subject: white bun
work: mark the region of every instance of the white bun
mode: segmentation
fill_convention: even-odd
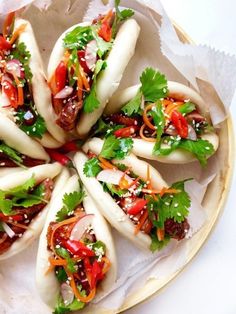
[[[83,171],[84,165],[88,158],[83,153],[77,152],[74,158],[75,165],[79,173],[81,179],[91,196],[92,196],[100,211],[113,227],[117,229],[120,233],[131,241],[137,246],[142,249],[148,250],[152,241],[149,236],[141,232],[136,235],[134,235],[135,227],[130,219],[116,203],[110,195],[109,193],[104,192],[103,187],[96,178],[86,177]],[[129,167],[144,180],[147,181],[147,168],[149,167],[150,174],[152,181],[153,188],[160,189],[163,187],[168,187],[167,183],[162,178],[157,170],[146,162],[139,159],[132,154],[121,161],[124,164]],[[90,150],[96,154],[100,153],[103,142],[102,140],[95,138],[88,141],[83,148],[85,151]]]
[[[53,271],[46,274],[47,270],[49,266],[48,259],[51,255],[51,253],[47,248],[47,230],[50,222],[55,221],[57,212],[60,210],[63,205],[63,197],[65,193],[70,193],[74,191],[79,191],[80,187],[77,175],[73,175],[64,185],[64,187],[57,196],[51,203],[50,208],[43,231],[40,237],[36,268],[36,282],[37,288],[42,299],[46,304],[52,308],[55,307],[60,287],[57,279]],[[106,245],[107,250],[106,254],[111,262],[111,267],[105,278],[100,285],[96,296],[100,295],[106,291],[113,284],[116,279],[117,268],[115,251],[112,237],[108,226],[106,222],[95,207],[94,203],[89,196],[86,196],[83,202],[83,205],[86,213],[90,214],[94,214],[93,226],[97,239],[103,241]]]
[[[152,154],[155,143],[145,141],[145,140],[135,138],[133,139],[134,143],[132,152],[138,156],[149,159],[153,160],[157,160],[164,163],[171,163],[182,164],[194,161],[197,159],[192,153],[181,149],[177,149],[168,155],[166,156],[156,156]],[[168,96],[182,100],[188,100],[188,99],[197,105],[200,111],[207,119],[209,122],[209,114],[205,103],[201,96],[192,89],[182,84],[176,82],[168,81],[168,86],[169,92]],[[128,88],[113,95],[109,103],[104,111],[105,115],[109,115],[113,113],[119,112],[121,108],[137,94],[140,85],[136,85]],[[201,138],[209,141],[213,145],[215,152],[218,148],[219,144],[219,138],[217,134],[213,132],[209,132],[209,133],[202,135]]]
[[[135,50],[136,43],[140,32],[140,27],[134,19],[129,19],[121,26],[116,36],[112,49],[109,54],[108,58],[106,59],[107,65],[106,69],[99,76],[96,86],[97,97],[100,102],[100,106],[91,113],[82,112],[77,127],[77,131],[80,138],[85,138],[91,128],[97,121],[101,115],[110,98],[117,89],[119,85],[126,67],[134,54]]]
[[[32,79],[32,83],[34,102],[38,112],[44,119],[49,132],[56,140],[62,144],[66,142],[66,134],[55,122],[57,117],[53,109],[51,101],[51,92],[47,82],[43,68],[43,64],[37,43],[30,23],[25,20],[20,18],[16,18],[14,28],[18,28],[21,24],[26,24],[26,28],[20,35],[18,39],[19,42],[23,42],[26,46],[27,50],[30,52],[31,56],[29,64],[31,71],[33,75]],[[46,145],[47,148],[51,146]]]
[[[7,117],[0,113],[0,140],[2,140],[8,145],[19,152],[32,158],[39,159],[47,161],[49,161],[49,157],[48,155],[40,144],[36,141],[30,138],[26,133],[19,129],[17,125]]]
[[[22,171],[15,174],[10,174],[4,177],[5,178],[0,178],[0,189],[5,190],[10,189],[24,183],[27,179],[31,177],[34,172],[35,178],[37,182],[41,182],[43,180],[47,178],[53,179],[59,174],[61,170],[61,166],[55,163],[50,165],[45,165],[34,167],[29,170]],[[0,255],[0,260],[4,260],[13,256],[17,254],[27,248],[39,235],[43,227],[46,217],[49,206],[49,204],[44,207],[44,208],[31,222],[28,229],[24,232],[23,236],[15,241],[7,251]],[[51,199],[54,198],[58,191],[57,188],[57,184],[61,185],[60,181],[56,181],[54,189]],[[18,180],[14,180],[15,177],[18,177]],[[45,167],[46,166],[52,166],[50,167]],[[19,178],[21,176],[22,180]],[[4,181],[6,182],[4,185]]]

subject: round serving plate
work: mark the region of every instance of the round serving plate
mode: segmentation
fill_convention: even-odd
[[[156,279],[149,279],[144,286],[128,296],[123,304],[119,309],[119,313],[129,309],[142,302],[146,301],[162,292],[189,264],[207,241],[224,209],[227,198],[230,188],[233,174],[234,164],[234,150],[235,140],[231,117],[229,116],[221,125],[221,127],[218,133],[220,140],[220,146],[217,153],[218,161],[218,171],[213,181],[208,186],[202,203],[203,207],[207,214],[207,220],[204,225],[192,238],[188,240],[188,248],[187,257],[185,263],[178,271],[158,280]],[[177,34],[180,40],[184,43],[194,43],[192,39],[177,25],[174,23]]]

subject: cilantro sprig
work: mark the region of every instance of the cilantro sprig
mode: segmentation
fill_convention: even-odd
[[[57,213],[56,217],[56,221],[59,222],[64,220],[69,216],[73,215],[74,211],[75,208],[80,204],[81,204],[85,196],[85,192],[82,190],[80,191],[75,191],[71,193],[65,193],[65,194],[63,198],[63,206]]]
[[[0,142],[0,153],[3,153],[8,156],[11,160],[15,162],[16,164],[21,166],[23,162],[23,160],[20,153],[14,149],[10,147],[6,144],[4,142]]]
[[[183,180],[185,181],[174,182],[170,188],[176,190],[176,193],[169,194],[165,194],[161,197],[157,198],[153,198],[152,196],[147,196],[148,203],[147,207],[149,212],[149,217],[152,222],[154,227],[163,229],[166,219],[173,219],[175,223],[180,223],[185,220],[189,213],[189,209],[191,205],[191,201],[189,195],[185,190],[184,185],[187,180]],[[158,250],[164,247],[169,242],[170,238],[167,234],[163,241],[159,241],[157,237],[155,232],[151,234],[152,242],[150,249],[153,251]],[[155,213],[155,215],[152,214]]]
[[[24,184],[21,185],[6,191],[0,190],[0,210],[3,214],[7,216],[16,214],[12,207],[18,206],[26,208],[39,204],[43,202],[46,203],[46,202],[43,198],[43,188],[40,188],[40,184],[34,191],[34,186],[36,185],[36,181],[34,177],[32,176],[31,178],[27,180]]]
[[[126,155],[130,152],[133,146],[133,140],[130,138],[117,138],[113,135],[109,135],[104,141],[102,149],[100,153],[100,156],[106,159],[114,159],[112,158],[119,159],[124,159]]]

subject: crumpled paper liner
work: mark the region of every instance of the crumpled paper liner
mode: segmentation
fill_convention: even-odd
[[[224,173],[227,169],[228,139],[228,133],[225,123],[221,123],[219,132],[221,141],[220,149],[209,161],[206,169],[202,169],[198,162],[185,165],[167,165],[152,161],[168,183],[191,177],[195,179],[186,184],[186,188],[190,193],[192,201],[189,218],[191,228],[187,237],[193,237],[179,243],[173,240],[163,251],[154,254],[142,252],[113,230],[118,259],[118,278],[116,283],[110,290],[107,295],[100,300],[96,300],[82,312],[111,313],[116,312],[124,302],[128,300],[130,295],[143,288],[148,279],[160,280],[170,277],[185,265],[189,259],[189,255],[194,249],[196,242],[195,238],[204,239],[209,230],[202,230],[194,235],[205,223],[211,228],[217,214],[212,207],[220,197]],[[133,8],[136,12],[135,17],[141,27],[141,33],[137,45],[136,52],[124,74],[120,89],[138,82],[140,74],[147,65],[158,68],[171,80],[175,80],[191,86],[200,92],[206,101],[215,125],[223,121],[227,116],[227,110],[232,99],[236,84],[236,61],[234,56],[228,56],[223,53],[205,46],[196,46],[180,42],[174,28],[159,1],[155,0],[136,1],[132,0],[123,0],[120,5]],[[50,52],[59,35],[66,29],[79,21],[91,19],[106,10],[100,0],[91,1],[88,9],[88,1],[78,0],[68,1],[54,0],[49,7],[50,1],[36,1],[37,7],[31,6],[25,10],[24,15],[32,24],[46,67]],[[0,291],[0,310],[9,314],[23,313],[30,314],[37,309],[37,314],[50,313],[50,309],[42,303],[37,294],[34,281],[34,272],[37,242],[25,252],[5,262],[0,263],[1,282]],[[3,0],[0,4],[0,13],[6,13],[11,9],[19,8],[31,2],[26,0],[22,1]],[[212,206],[206,200],[213,191]],[[107,7],[114,5],[111,0]],[[203,196],[207,190],[207,198]],[[214,179],[213,183],[207,186]],[[203,208],[201,205],[203,199]]]

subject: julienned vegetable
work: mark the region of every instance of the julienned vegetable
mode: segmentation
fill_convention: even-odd
[[[218,137],[214,129],[211,124],[207,110],[207,105],[197,93],[189,88],[181,84],[173,82],[168,82],[163,74],[151,68],[147,68],[143,72],[140,77],[141,86],[137,86],[131,87],[119,93],[113,97],[105,110],[105,114],[102,119],[98,122],[96,134],[107,137],[113,134],[118,138],[128,138],[132,139],[132,151],[139,156],[151,159],[156,159],[163,162],[178,163],[185,163],[198,159],[202,166],[205,166],[209,157],[214,154],[218,147]]]
[[[136,42],[139,32],[139,27],[134,20],[125,21],[121,27],[121,22],[131,17],[134,13],[131,9],[120,11],[116,5],[116,10],[110,10],[103,15],[100,15],[90,23],[86,23],[78,24],[70,28],[62,34],[56,43],[52,52],[49,62],[48,73],[52,95],[54,112],[58,115],[55,123],[61,127],[65,132],[70,132],[77,128],[77,131],[80,138],[84,138],[88,133],[101,114],[108,100],[117,88],[123,72],[134,52]],[[116,59],[119,54],[119,65]]]
[[[120,161],[112,159],[108,161],[107,159],[101,159],[102,143],[97,139],[92,139],[84,147],[85,151],[98,154],[97,156],[90,159],[81,153],[75,154],[75,165],[84,184],[106,218],[114,227],[138,246],[147,249],[148,247],[153,251],[162,248],[172,238],[179,240],[184,239],[189,229],[189,224],[187,219],[190,205],[190,199],[184,188],[184,181],[175,183],[169,187],[163,180],[155,169],[145,162],[138,159],[132,154]],[[104,173],[109,171],[109,176]],[[97,199],[96,195],[101,195]],[[93,162],[97,159],[97,163]]]
[[[116,274],[114,255],[114,249],[110,234],[105,221],[100,215],[91,199],[80,188],[78,177],[75,175],[66,182],[63,190],[57,198],[52,204],[45,227],[40,239],[37,263],[37,271],[36,280],[38,289],[43,300],[49,305],[54,308],[54,313],[64,313],[81,309],[95,297],[99,293],[100,287],[103,292],[107,289],[105,284],[113,284]]]
[[[31,168],[31,170],[23,170],[22,172],[8,175],[0,180],[0,260],[5,259],[25,249],[40,232],[46,215],[46,207],[51,198],[54,187],[54,183],[53,178],[60,172],[61,168],[59,164],[52,164],[50,165],[44,165]],[[18,185],[14,183],[16,181]]]
[[[31,55],[23,42],[19,42],[19,36],[25,31],[27,24],[21,24],[18,28],[14,29],[14,14],[10,14],[10,18],[7,17],[5,24],[12,23],[4,28],[3,35],[1,35],[0,40],[2,42],[1,57],[1,65],[0,70],[2,79],[1,82],[1,93],[6,95],[9,101],[9,106],[15,109],[15,114],[17,117],[16,122],[21,129],[31,136],[41,138],[46,131],[45,123],[38,113],[34,103],[34,97],[32,91],[32,73],[30,67],[30,63]],[[29,122],[25,113],[30,112],[32,117]],[[37,123],[41,123],[41,128],[37,127]],[[25,130],[24,125],[29,128]],[[21,114],[18,113],[20,109]],[[39,116],[42,119],[38,119]]]

